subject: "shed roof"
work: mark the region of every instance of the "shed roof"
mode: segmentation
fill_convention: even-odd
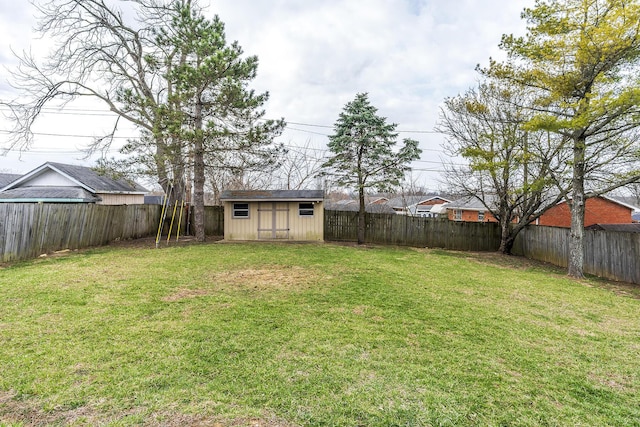
[[[21,187],[0,192],[0,202],[7,203],[35,203],[39,202],[60,203],[94,203],[103,200],[99,197],[95,196],[91,193],[83,188],[79,187],[71,187],[41,186],[34,186],[32,187]]]
[[[227,190],[222,192],[219,200],[238,201],[322,201],[324,198],[324,190]]]

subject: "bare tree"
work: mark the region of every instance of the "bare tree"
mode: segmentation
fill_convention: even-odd
[[[495,82],[487,81],[462,95],[447,99],[441,111],[438,129],[449,137],[443,147],[454,158],[460,156],[468,161],[467,165],[448,162],[446,177],[453,191],[467,197],[479,200],[498,221],[501,228],[501,242],[499,250],[506,254],[510,254],[516,237],[523,228],[541,215],[544,211],[563,199],[571,187],[566,178],[567,155],[562,141],[546,132],[532,132],[524,129],[523,125],[529,119],[528,110],[519,106],[526,102],[527,95],[516,87],[510,89]]]
[[[324,159],[324,151],[313,148],[309,140],[303,145],[294,148],[290,143],[287,151],[287,155],[282,158],[278,168],[273,172],[273,180],[281,188],[292,190],[318,188],[322,187],[317,178],[318,174],[321,170]]]
[[[121,119],[127,120],[141,130],[140,142],[130,142],[130,147],[123,150],[134,152],[143,146],[153,160],[147,163],[163,189],[181,195],[185,192],[184,150],[180,141],[162,125],[168,113],[167,100],[174,88],[164,77],[176,53],[175,49],[163,50],[156,44],[157,30],[173,11],[158,0],[137,0],[127,3],[133,7],[127,16],[113,3],[107,4],[102,0],[67,0],[34,3],[40,15],[36,29],[41,35],[56,42],[55,48],[41,63],[28,52],[19,55],[20,64],[13,74],[13,84],[20,92],[22,101],[11,101],[14,123],[10,148],[28,149],[33,141],[33,127],[47,105],[54,104],[63,106],[76,99],[88,97],[100,100]],[[87,151],[106,150],[111,145],[117,122],[112,132],[96,139]]]

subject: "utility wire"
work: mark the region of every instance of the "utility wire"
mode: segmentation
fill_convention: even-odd
[[[62,109],[54,107],[43,107],[42,110],[45,114],[64,115],[94,116],[117,117],[117,114],[108,110],[96,109],[66,107]],[[328,129],[333,129],[335,126],[328,125],[308,123],[284,120],[289,129],[303,132],[312,133],[324,136],[329,136],[326,134],[318,133],[302,129],[291,128],[289,125],[323,128]],[[432,134],[441,134],[441,132],[430,130],[396,130],[396,132],[401,133]],[[0,104],[0,111],[8,111],[12,110],[8,106]],[[259,119],[263,121],[276,119]]]

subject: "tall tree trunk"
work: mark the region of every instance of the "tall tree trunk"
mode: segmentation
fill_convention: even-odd
[[[365,209],[365,199],[364,188],[360,185],[359,192],[359,204],[358,217],[357,238],[357,242],[360,246],[360,244],[364,244],[365,240],[365,229],[366,225],[365,220],[366,220]]]
[[[584,184],[585,172],[585,142],[583,138],[577,139],[574,143],[574,159],[572,183],[572,199],[570,204],[571,212],[571,231],[569,248],[570,250],[568,262],[568,275],[577,278],[583,278],[584,252],[584,230],[585,196]]]
[[[512,235],[511,230],[511,225],[508,217],[503,215],[500,219],[501,235],[501,240],[499,250],[502,254],[511,255],[511,253],[515,239]]]
[[[204,209],[204,194],[205,172],[203,133],[202,102],[198,99],[195,106],[195,119],[194,124],[196,135],[193,144],[193,153],[194,193],[193,197],[194,215],[194,222],[195,236],[197,241],[201,242],[205,242]]]

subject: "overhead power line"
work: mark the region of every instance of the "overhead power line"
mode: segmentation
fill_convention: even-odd
[[[62,109],[54,107],[43,107],[42,111],[47,114],[60,115],[99,116],[106,117],[117,117],[117,114],[109,110],[100,109],[78,108],[66,107]],[[326,134],[313,132],[308,130],[292,128],[289,125],[308,127],[312,127],[328,129],[333,129],[335,126],[322,124],[306,123],[302,122],[285,120],[288,129],[309,133],[313,133],[324,136],[329,136]],[[402,133],[429,134],[441,134],[441,132],[430,130],[407,130],[399,129],[395,132]],[[0,111],[12,111],[7,105],[0,105]],[[260,119],[263,120],[276,120],[274,119]]]

